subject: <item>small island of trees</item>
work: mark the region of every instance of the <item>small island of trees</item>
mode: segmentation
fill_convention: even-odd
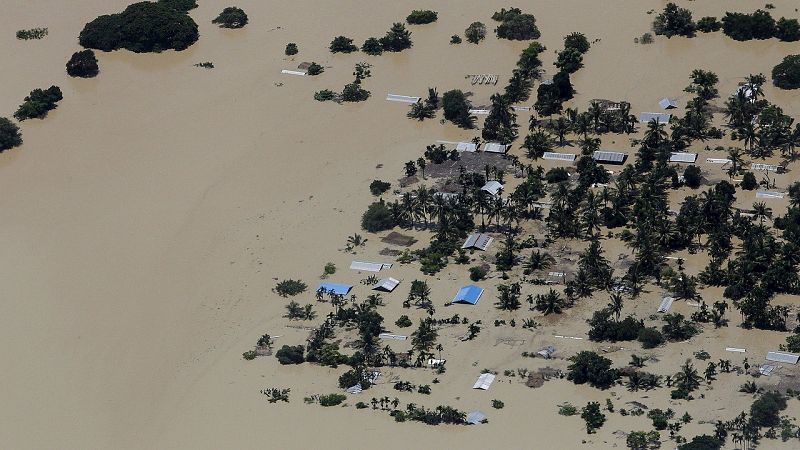
[[[0,117],[0,154],[4,151],[18,146],[22,144],[22,138],[17,125],[7,118],[3,117]]]
[[[74,53],[66,65],[66,71],[70,76],[75,77],[90,78],[95,76],[99,73],[98,62],[94,53],[91,49],[84,50]]]
[[[236,7],[226,7],[216,18],[212,20],[212,24],[216,24],[221,28],[226,28],[235,29],[242,28],[248,24],[248,16],[243,9]]]
[[[29,96],[25,97],[24,102],[14,114],[14,117],[20,121],[32,118],[44,118],[49,111],[56,108],[56,103],[63,98],[60,88],[56,86],[52,86],[44,90],[37,88],[30,92]]]
[[[183,50],[195,43],[199,39],[198,26],[185,10],[177,9],[175,5],[185,6],[191,2],[162,1],[158,2],[142,2],[129,5],[122,13],[100,16],[86,24],[79,36],[79,44],[86,48],[108,51],[124,49],[139,53],[146,52],[159,52],[170,49]]]

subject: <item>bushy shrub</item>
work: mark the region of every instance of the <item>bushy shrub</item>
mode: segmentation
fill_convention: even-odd
[[[299,280],[287,279],[289,280],[284,280],[278,283],[275,288],[275,292],[283,297],[294,296],[299,294],[303,292],[307,289],[307,285],[303,282]]]
[[[362,88],[360,83],[353,82],[345,85],[341,94],[341,100],[347,102],[356,102],[365,101],[370,97],[371,93],[368,91]]]
[[[584,34],[578,32],[574,32],[567,35],[564,39],[564,45],[565,49],[570,48],[574,49],[583,54],[587,52],[590,48],[590,44]]]
[[[503,9],[492,16],[493,20],[501,22],[495,30],[498,38],[513,40],[523,40],[538,39],[541,35],[536,24],[536,18],[531,14],[522,13],[518,8],[511,8],[508,10]]]
[[[361,223],[363,229],[370,232],[377,232],[392,229],[396,225],[395,220],[388,206],[383,201],[379,201],[371,204],[363,215]]]
[[[402,315],[395,323],[398,327],[403,328],[409,327],[413,325],[413,323],[407,315]]]
[[[311,76],[315,76],[320,74],[324,71],[324,67],[320,65],[315,62],[312,62],[309,66],[307,70],[307,74]]]
[[[349,53],[353,52],[358,51],[358,48],[353,44],[353,40],[344,36],[336,36],[331,42],[329,48],[332,53]]]
[[[122,13],[100,16],[85,25],[79,36],[79,42],[83,47],[107,51],[123,48],[136,52],[158,52],[169,49],[184,50],[197,41],[199,36],[197,24],[184,12],[170,7],[162,3],[141,2],[129,5]]]
[[[243,359],[248,360],[252,360],[256,358],[257,356],[257,354],[255,350],[250,350],[243,353]]]
[[[687,9],[678,7],[675,3],[668,3],[663,12],[657,15],[653,23],[653,31],[658,35],[664,35],[670,38],[677,35],[690,37],[694,35],[695,25],[693,21],[691,12]]]
[[[751,190],[755,189],[758,185],[755,175],[751,172],[746,172],[743,176],[742,182],[740,183],[740,187],[744,190]]]
[[[477,44],[486,37],[486,28],[484,23],[478,22],[474,22],[469,25],[465,31],[465,36],[470,43]]]
[[[326,101],[335,100],[339,97],[336,92],[326,89],[319,91],[314,94],[314,99],[318,101]]]
[[[472,281],[477,282],[483,280],[486,276],[488,272],[487,269],[482,266],[474,266],[469,269],[470,274],[469,276]]]
[[[248,24],[248,16],[241,8],[235,7],[226,7],[216,18],[212,20],[212,23],[217,25],[222,28],[226,28],[235,29],[242,28]]]
[[[442,105],[445,119],[446,119],[464,128],[471,128],[473,124],[469,111],[471,107],[471,105],[465,94],[459,90],[451,90],[446,92],[442,96]]]
[[[724,442],[716,437],[708,435],[700,435],[692,438],[692,440],[684,444],[678,446],[678,450],[720,450],[724,444]]]
[[[719,31],[722,27],[722,24],[718,21],[716,17],[707,16],[702,18],[698,21],[696,26],[697,30],[706,33]]]
[[[428,24],[437,21],[438,17],[438,13],[434,11],[428,10],[413,10],[406,18],[407,23],[412,24]]]
[[[336,406],[342,403],[347,398],[344,394],[333,393],[332,394],[324,395],[319,397],[319,405],[326,407],[332,406]]]
[[[305,361],[304,356],[304,349],[302,345],[293,346],[283,345],[276,353],[276,357],[281,365],[285,365],[300,364]]]
[[[750,409],[751,418],[756,425],[762,427],[772,427],[778,425],[780,421],[780,411],[786,409],[787,405],[787,401],[785,397],[778,392],[766,392],[753,402]]]
[[[88,78],[96,76],[99,71],[98,62],[94,53],[91,49],[84,50],[74,53],[66,65],[66,70],[69,75],[73,77],[79,77]]]
[[[390,182],[386,182],[379,180],[373,180],[369,186],[370,191],[374,196],[378,196],[386,192],[391,186]]]
[[[800,40],[800,24],[797,19],[788,19],[782,18],[777,21],[775,36],[782,41],[791,42]]]
[[[42,39],[48,35],[48,28],[32,28],[34,29],[20,30],[16,31],[16,38],[20,40],[37,40]]]
[[[640,330],[637,337],[638,341],[641,343],[643,348],[648,349],[654,348],[664,343],[664,338],[662,334],[658,329],[651,327],[645,327]]]
[[[187,12],[197,7],[196,0],[159,0],[159,2],[173,9],[184,12]]]
[[[22,144],[22,140],[18,126],[8,119],[4,117],[0,117],[0,153],[4,151],[18,146]]]
[[[384,51],[395,52],[399,52],[406,49],[411,48],[413,44],[410,38],[411,33],[408,31],[402,23],[394,23],[384,37],[379,40]]]
[[[63,98],[60,88],[56,86],[52,86],[45,90],[39,89],[35,89],[25,98],[23,103],[14,114],[14,117],[20,121],[31,118],[44,118],[49,111],[56,108],[56,103]]]
[[[374,56],[383,54],[383,47],[380,42],[378,38],[371,37],[366,40],[362,46],[361,51],[369,55],[373,55]]]
[[[458,44],[462,43],[462,40],[460,36],[456,34],[451,36],[450,44]]]
[[[612,363],[610,359],[603,357],[592,351],[582,351],[569,359],[571,363],[568,367],[568,379],[572,381],[576,384],[581,384],[588,383],[595,387],[603,389],[612,385],[619,376],[616,370],[611,368]]]
[[[288,43],[286,46],[285,51],[285,55],[290,56],[296,55],[299,51],[298,47],[296,43]]]
[[[789,55],[784,58],[782,62],[775,66],[772,71],[773,84],[777,87],[783,89],[795,89],[800,87],[800,55]]]
[[[744,41],[754,39],[768,39],[774,37],[777,30],[775,21],[767,11],[760,9],[751,14],[726,12],[726,15],[722,19],[723,33],[735,40],[740,41]]]
[[[550,169],[545,175],[545,180],[551,184],[558,183],[569,180],[569,175],[566,169],[562,167],[556,167]]]
[[[702,181],[702,175],[701,170],[698,166],[692,165],[688,165],[684,171],[684,181],[687,186],[693,189],[698,188]]]

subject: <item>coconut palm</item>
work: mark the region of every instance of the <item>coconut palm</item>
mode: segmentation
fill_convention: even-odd
[[[546,295],[538,294],[535,299],[535,309],[541,312],[545,315],[554,314],[561,314],[563,309],[566,305],[566,302],[560,294],[551,288]]]
[[[765,220],[763,219],[772,218],[772,209],[763,202],[755,202],[752,207],[754,212],[754,217],[759,220],[762,225]]]
[[[624,299],[622,295],[617,292],[613,292],[615,293],[611,293],[609,303],[607,307],[615,316],[616,321],[618,322],[620,318],[624,303]]]
[[[563,147],[565,144],[565,137],[570,130],[570,126],[567,120],[563,117],[559,117],[554,123],[553,128],[559,140],[559,146]]]
[[[702,379],[697,370],[693,366],[690,360],[687,359],[685,363],[681,367],[680,371],[674,375],[673,379],[675,385],[689,392],[692,392],[700,386]]]
[[[532,272],[549,269],[555,262],[555,258],[548,253],[537,250],[532,252],[529,258],[523,265],[524,269],[529,272]]]

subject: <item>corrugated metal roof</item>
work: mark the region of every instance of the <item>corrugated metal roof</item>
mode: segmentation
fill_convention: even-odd
[[[487,234],[483,233],[473,233],[467,238],[461,248],[464,249],[473,248],[481,250],[486,250],[493,240],[493,238]]]
[[[405,103],[416,103],[422,99],[420,97],[408,96],[392,94],[388,94],[386,98],[387,101],[391,101]]]
[[[483,289],[477,286],[473,285],[469,285],[461,288],[457,293],[452,302],[453,303],[465,303],[475,305],[478,301],[484,291]]]
[[[784,194],[780,192],[760,191],[756,193],[756,198],[773,199],[780,199],[784,198]]]
[[[783,168],[781,167],[783,166],[760,163],[752,163],[750,168],[753,170],[764,171],[777,172]]]
[[[469,413],[467,415],[466,419],[467,423],[474,425],[482,423],[482,421],[486,419],[487,416],[482,412],[477,410]]]
[[[677,102],[675,100],[668,98],[665,97],[659,101],[659,104],[662,109],[668,109],[677,108],[678,106]]]
[[[577,155],[569,153],[551,152],[544,152],[542,158],[548,160],[555,160],[574,161]]]
[[[664,113],[642,112],[639,117],[640,122],[645,123],[655,120],[661,123],[668,123],[672,115],[668,113]]]
[[[316,292],[323,290],[327,293],[334,293],[338,295],[346,295],[352,289],[352,285],[332,283],[324,282],[326,283],[321,283]]]
[[[364,262],[365,261],[352,261],[350,267],[350,269],[354,270],[374,272],[378,272],[384,269],[390,269],[393,265],[390,263]]]
[[[488,143],[484,145],[483,150],[484,152],[495,153],[499,153],[503,154],[507,152],[509,145],[497,143],[491,142],[493,143]]]
[[[706,158],[706,162],[708,163],[715,164],[728,164],[732,162],[730,159],[716,158]]]
[[[493,180],[488,182],[480,189],[488,192],[491,194],[496,196],[501,189],[503,189],[503,185],[497,181]]]
[[[399,285],[400,281],[394,278],[388,277],[390,278],[385,278],[380,280],[372,289],[375,290],[387,292],[391,292]]]
[[[674,301],[674,298],[670,297],[664,297],[657,311],[659,313],[665,313],[669,310],[671,306]]]
[[[476,152],[478,148],[478,145],[474,143],[470,142],[459,142],[456,146],[456,150],[459,152]]]
[[[474,115],[489,115],[491,111],[488,109],[471,109],[467,111],[469,112],[467,113]]]
[[[378,337],[382,339],[389,340],[398,340],[402,341],[407,340],[408,337],[404,335],[398,335],[387,333],[380,333]]]
[[[792,353],[784,352],[768,352],[766,359],[769,361],[781,362],[791,364],[797,364],[798,360],[800,359],[800,355]]]
[[[495,379],[495,375],[491,373],[484,373],[479,376],[477,380],[473,386],[473,389],[477,389],[488,390],[491,385]]]
[[[679,152],[672,152],[669,161],[671,162],[694,163],[698,157],[697,153]]]
[[[299,76],[305,76],[308,74],[305,72],[301,71],[287,70],[285,69],[280,72],[283,74],[285,74]]]
[[[606,151],[598,150],[593,153],[593,159],[599,162],[622,163],[624,162],[627,156],[625,153],[618,152]]]

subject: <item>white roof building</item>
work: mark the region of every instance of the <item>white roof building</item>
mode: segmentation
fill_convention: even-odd
[[[497,196],[502,189],[503,189],[503,185],[497,181],[493,180],[486,183],[481,189],[481,190],[489,192],[492,196]]]
[[[483,233],[473,233],[468,237],[464,243],[461,248],[464,249],[469,249],[473,248],[485,251],[494,239],[487,234]]]
[[[400,284],[400,280],[394,278],[388,277],[390,278],[385,278],[380,280],[372,289],[373,290],[385,292],[391,292]]]
[[[479,376],[477,380],[473,386],[473,389],[477,389],[488,390],[491,385],[495,379],[495,375],[491,373],[484,373]]]
[[[484,145],[483,150],[484,152],[505,154],[508,151],[509,145],[497,143],[488,143]]]

